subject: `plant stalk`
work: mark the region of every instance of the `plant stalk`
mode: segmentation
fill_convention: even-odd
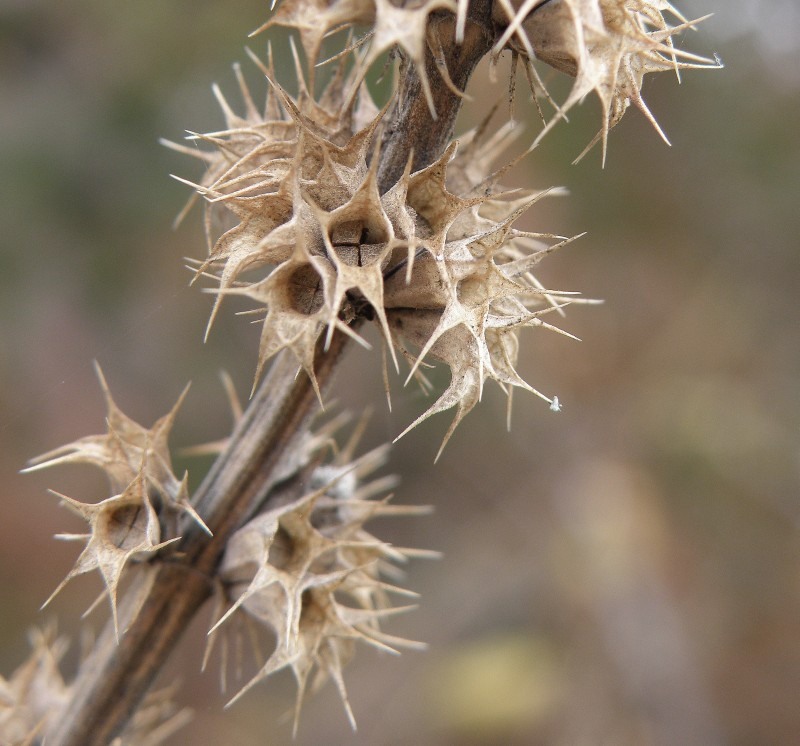
[[[189,622],[212,593],[214,574],[230,535],[254,514],[275,484],[277,468],[307,428],[319,405],[308,377],[298,371],[297,361],[286,351],[277,358],[249,404],[225,451],[219,456],[191,501],[214,535],[210,538],[195,523],[185,520],[177,550],[154,565],[154,575],[146,587],[132,588],[119,605],[122,620],[135,616],[117,644],[112,626],[108,623],[88,658],[82,663],[70,699],[46,735],[47,746],[107,746],[124,727],[151,686]],[[462,100],[444,84],[432,55],[428,52],[426,65],[436,107],[437,119],[432,117],[417,73],[406,59],[401,62],[402,84],[382,140],[379,179],[384,192],[400,177],[412,152],[414,171],[435,162],[450,140]],[[480,0],[471,4],[464,42],[459,46],[454,42],[455,19],[451,15],[436,17],[444,54],[451,79],[462,91],[480,59],[488,52],[493,41],[490,18],[491,2]],[[348,337],[337,331],[327,351],[318,346],[315,364],[316,375],[322,391],[327,388]],[[146,595],[140,605],[134,594]]]
[[[249,518],[273,486],[276,467],[295,445],[296,438],[308,427],[319,405],[307,375],[297,375],[297,362],[285,352],[272,365],[237,426],[225,451],[219,456],[193,498],[193,503],[214,535],[209,537],[194,521],[182,526],[182,537],[176,552],[158,565],[148,593],[135,618],[117,643],[112,626],[107,625],[88,658],[83,662],[73,688],[72,698],[47,736],[47,743],[62,746],[107,746],[132,715],[195,613],[212,593],[215,568],[232,533]],[[329,351],[317,355],[316,374],[321,388],[328,384],[348,338],[341,333],[334,335]],[[125,619],[137,604],[130,597],[138,592],[135,588],[121,603],[120,616]]]

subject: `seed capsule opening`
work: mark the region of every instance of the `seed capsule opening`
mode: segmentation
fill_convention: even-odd
[[[323,285],[322,278],[312,265],[306,264],[294,270],[290,276],[286,286],[286,297],[287,305],[294,311],[302,315],[313,315],[320,311],[324,304]]]
[[[113,545],[122,550],[127,550],[140,546],[143,541],[147,539],[147,528],[148,518],[147,513],[141,504],[130,504],[119,508],[110,513],[104,522],[103,532]]]

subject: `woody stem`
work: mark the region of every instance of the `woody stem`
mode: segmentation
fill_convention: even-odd
[[[317,412],[318,401],[308,376],[297,374],[297,361],[287,351],[276,359],[237,426],[225,451],[219,456],[191,501],[213,534],[211,538],[189,520],[182,527],[182,540],[166,560],[155,564],[153,577],[130,590],[120,604],[121,624],[133,617],[117,644],[112,625],[107,625],[88,658],[82,664],[68,701],[47,734],[47,746],[107,746],[127,723],[167,660],[178,639],[212,592],[211,581],[230,535],[253,515],[274,486],[278,468]],[[451,137],[462,99],[445,85],[430,52],[425,63],[438,117],[432,118],[416,69],[402,60],[400,91],[385,131],[380,154],[379,181],[384,192],[401,175],[412,152],[415,171],[437,160]],[[479,60],[489,51],[492,42],[490,17],[491,5],[487,0],[472,2],[464,42],[459,45],[454,42],[455,19],[450,14],[435,18],[451,80],[462,90]],[[327,351],[318,346],[314,365],[321,391],[327,389],[348,337],[337,331]]]

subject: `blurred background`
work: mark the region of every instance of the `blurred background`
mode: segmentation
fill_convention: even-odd
[[[674,145],[669,149],[634,109],[611,134],[606,169],[597,150],[570,166],[600,125],[595,99],[558,127],[512,176],[518,186],[567,185],[572,196],[540,203],[522,223],[531,230],[589,234],[541,266],[545,285],[605,299],[604,305],[571,309],[562,326],[585,341],[578,343],[536,329],[523,338],[520,373],[564,404],[558,416],[532,396],[516,395],[511,433],[505,431],[505,404],[495,386],[458,430],[435,468],[432,461],[450,417],[434,417],[395,447],[390,470],[403,475],[396,502],[437,506],[433,517],[385,521],[374,532],[398,544],[442,550],[443,560],[411,564],[406,584],[423,595],[420,609],[392,622],[387,631],[428,642],[431,650],[390,659],[362,649],[344,673],[360,731],[352,734],[332,685],[307,701],[297,744],[622,744],[797,744],[800,731],[800,279],[798,199],[800,192],[800,9],[793,0],[700,0],[680,4],[689,17],[718,13],[682,42],[691,51],[722,56],[726,69],[647,79],[645,98]],[[70,568],[79,550],[51,536],[80,526],[46,489],[93,501],[105,497],[105,479],[86,466],[21,476],[26,459],[83,435],[104,431],[104,406],[90,363],[99,360],[122,410],[147,427],[170,408],[187,380],[194,382],[173,434],[174,447],[225,436],[231,423],[217,373],[225,367],[246,393],[254,369],[256,331],[230,313],[222,313],[207,345],[201,343],[211,299],[188,285],[183,258],[205,252],[199,211],[173,232],[171,222],[189,195],[168,173],[198,177],[197,164],[158,145],[158,138],[216,129],[223,123],[209,88],[214,80],[236,100],[231,62],[244,59],[245,36],[268,16],[267,2],[192,0],[132,3],[2,0],[0,14],[0,671],[8,677],[27,655],[26,630],[58,616],[59,630],[77,636],[80,615],[101,588],[96,577],[77,578],[44,613],[38,607]],[[291,743],[290,725],[281,718],[293,703],[294,686],[288,674],[272,678],[224,713],[215,672],[198,673],[208,611],[184,640],[164,681],[182,678],[179,700],[195,709],[195,719],[169,743],[254,745]],[[419,392],[395,379],[393,414],[383,404],[378,357],[352,349],[333,393],[346,408],[376,405],[365,448],[393,438],[426,407]],[[206,464],[178,460],[198,482]],[[473,80],[473,94],[490,86],[484,70]],[[481,114],[475,105],[465,113],[462,131]],[[64,666],[75,666],[77,641]]]

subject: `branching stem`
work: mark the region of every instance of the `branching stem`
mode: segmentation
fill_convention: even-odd
[[[317,412],[318,402],[307,375],[297,373],[297,362],[285,352],[275,362],[249,404],[230,441],[193,497],[192,503],[213,533],[212,539],[189,520],[182,528],[182,539],[168,561],[158,563],[146,587],[133,588],[119,604],[123,620],[139,603],[134,594],[146,594],[135,618],[117,643],[112,627],[108,624],[89,657],[82,663],[71,698],[47,735],[47,746],[107,746],[128,721],[147,692],[191,619],[212,593],[211,579],[231,534],[254,514],[274,485],[276,470]],[[463,100],[444,83],[431,54],[427,54],[427,67],[437,113],[434,121],[414,67],[401,61],[401,86],[382,143],[379,179],[384,190],[401,175],[412,152],[414,171],[426,166],[437,159],[453,134],[455,120]],[[452,82],[462,91],[480,59],[490,50],[493,41],[489,1],[472,2],[463,44],[454,43],[455,18],[449,15],[436,18],[436,28]],[[337,332],[327,352],[318,347],[315,368],[321,390],[327,387],[348,337]]]
[[[194,504],[213,534],[211,538],[193,521],[182,526],[182,539],[169,562],[160,563],[140,610],[117,644],[112,627],[107,627],[82,665],[75,683],[73,696],[48,736],[48,744],[79,746],[106,746],[126,723],[167,659],[175,643],[212,590],[210,579],[232,533],[250,517],[273,486],[276,467],[294,446],[297,437],[309,423],[319,406],[308,376],[297,374],[297,363],[290,354],[279,356],[250,402],[225,451],[220,456],[193,497]],[[336,333],[328,352],[319,351],[316,363],[317,378],[322,388],[328,383],[348,337]],[[132,598],[140,589],[133,588],[122,604],[120,617],[129,617]]]

